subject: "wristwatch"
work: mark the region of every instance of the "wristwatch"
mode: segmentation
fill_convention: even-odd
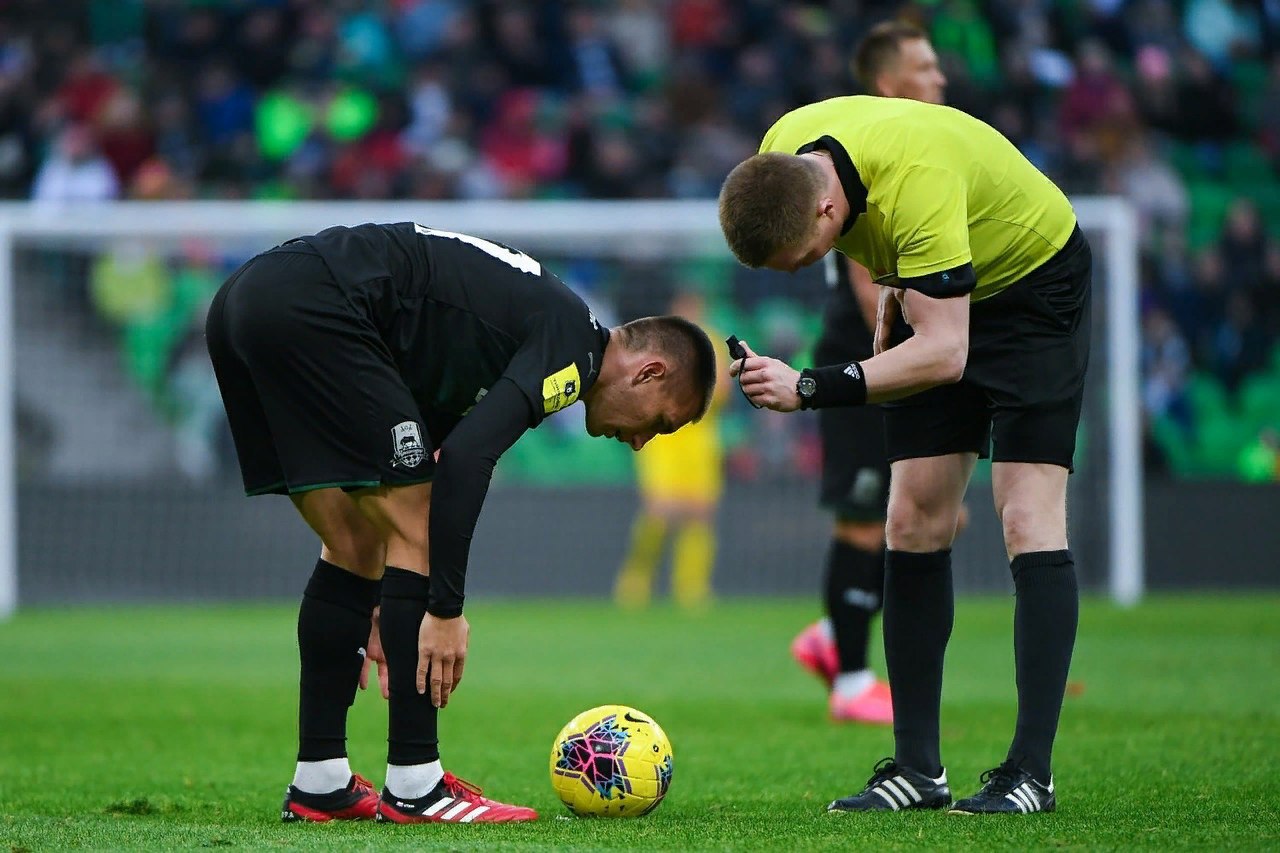
[[[800,399],[800,409],[808,409],[817,390],[817,384],[815,378],[806,372],[802,372],[796,384],[796,392]]]

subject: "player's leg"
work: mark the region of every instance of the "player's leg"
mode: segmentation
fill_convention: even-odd
[[[836,649],[837,668],[828,705],[833,719],[886,724],[892,724],[892,703],[888,686],[876,678],[867,663],[871,622],[882,607],[884,586],[885,526],[891,469],[886,458],[884,416],[879,407],[820,410],[820,424],[824,453],[822,503],[834,511],[836,519],[826,567],[826,608]]]
[[[268,253],[247,263],[222,287],[211,306],[206,328],[208,345],[227,410],[248,494],[287,493],[290,482],[341,482],[345,476],[326,449],[323,432],[311,419],[297,417],[298,410],[325,393],[298,378],[315,374],[296,371],[288,362],[300,356],[291,351],[310,335],[300,317],[301,289],[311,298],[324,299],[327,271],[317,257],[291,251]],[[380,571],[380,543],[346,496],[336,489],[324,489],[299,496],[299,510],[325,543],[320,560],[316,563],[299,611],[300,692],[298,764],[281,813],[284,820],[328,820],[338,818],[371,818],[376,807],[376,791],[349,770],[345,740],[346,716],[356,690],[370,627]]]
[[[500,822],[536,819],[536,811],[483,798],[478,789],[442,770],[438,739],[438,711],[428,692],[417,692],[420,629],[427,612],[429,585],[429,530],[431,483],[371,488],[355,492],[355,503],[386,543],[386,568],[383,576],[380,621],[381,640],[388,667],[389,687],[388,759],[386,781],[376,819],[396,823],[451,822]]]
[[[394,796],[411,801],[431,793],[443,777],[437,735],[437,710],[428,695],[416,692],[419,633],[426,610],[429,590],[428,535],[431,483],[396,487],[383,487],[356,492],[354,503],[385,545],[386,570],[383,578],[380,617],[380,637],[387,664],[389,684],[388,764],[386,786]]]
[[[825,555],[823,593],[825,619],[806,628],[791,643],[792,656],[805,668],[814,673],[831,689],[838,676],[845,675],[843,693],[871,674],[865,669],[871,617],[879,610],[883,592],[884,524],[890,471],[885,455],[883,416],[878,407],[824,409],[817,412],[822,453],[822,465],[819,503],[835,515],[833,533]],[[832,713],[839,718],[847,715],[837,714],[832,693]]]
[[[628,549],[615,580],[614,599],[619,606],[630,608],[642,608],[647,606],[651,600],[653,583],[663,554],[668,522],[666,515],[647,497],[642,496],[641,505],[632,523]]]
[[[297,510],[322,541],[321,555],[308,582],[299,611],[297,633],[300,660],[299,747],[295,775],[282,814],[288,819],[373,818],[378,795],[367,781],[351,773],[346,750],[346,725],[349,708],[353,704],[370,637],[373,611],[378,601],[383,564],[384,546],[375,528],[360,514],[351,498],[339,488],[310,490],[291,496]]]
[[[711,581],[716,555],[716,541],[714,527],[715,504],[695,500],[683,502],[679,512],[672,547],[671,576],[672,596],[677,605],[687,609],[706,607],[711,603],[712,595]]]
[[[884,520],[857,520],[838,516],[827,558],[825,585],[825,601],[837,657],[837,672],[832,684],[829,707],[832,718],[841,721],[893,724],[892,702],[888,685],[876,677],[868,663],[871,623],[882,607],[884,583]]]

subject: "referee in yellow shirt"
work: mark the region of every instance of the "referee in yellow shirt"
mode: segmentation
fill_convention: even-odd
[[[754,402],[779,411],[885,402],[887,445],[892,471],[888,513],[883,629],[894,712],[895,756],[879,763],[864,790],[829,805],[835,811],[950,807],[953,813],[1028,813],[1056,808],[1050,758],[1076,633],[1079,593],[1066,534],[1066,483],[1072,463],[1089,351],[1091,254],[1067,198],[992,127],[948,106],[861,96],[822,101],[787,113],[767,132],[758,154],[736,166],[720,192],[720,222],[731,251],[746,265],[791,271],[819,260],[833,248],[865,265],[881,286],[873,357],[801,371],[754,353],[730,367]],[[950,551],[963,496],[977,458],[991,455],[993,491],[1016,589],[1014,640],[1019,715],[1007,759],[984,775],[982,790],[953,804],[940,754],[939,717],[944,652],[954,622]]]

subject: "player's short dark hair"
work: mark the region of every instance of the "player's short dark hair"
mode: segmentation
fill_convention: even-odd
[[[898,59],[901,43],[908,41],[929,39],[926,32],[914,24],[899,20],[883,21],[872,27],[856,47],[852,64],[855,77],[868,92],[875,94],[875,79]]]
[[[680,372],[688,370],[688,380],[700,395],[698,413],[693,421],[698,421],[705,415],[711,404],[717,381],[717,366],[714,346],[705,331],[695,323],[675,314],[640,318],[626,323],[621,327],[625,334],[625,345],[632,350],[650,349],[667,355]]]
[[[817,224],[817,202],[825,184],[821,171],[810,159],[780,152],[769,152],[754,155],[736,166],[726,178],[719,197],[719,219],[728,246],[740,262],[751,268],[761,267],[780,250],[798,245],[808,238]]]

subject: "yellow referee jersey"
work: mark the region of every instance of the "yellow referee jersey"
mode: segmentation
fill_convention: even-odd
[[[765,135],[759,152],[801,153],[820,148],[831,154],[855,217],[835,244],[836,249],[866,266],[877,280],[927,276],[972,263],[978,282],[970,297],[975,301],[994,295],[1040,266],[1064,246],[1076,226],[1076,217],[1065,195],[994,128],[956,109],[904,99],[852,95],[803,106],[782,116]]]

